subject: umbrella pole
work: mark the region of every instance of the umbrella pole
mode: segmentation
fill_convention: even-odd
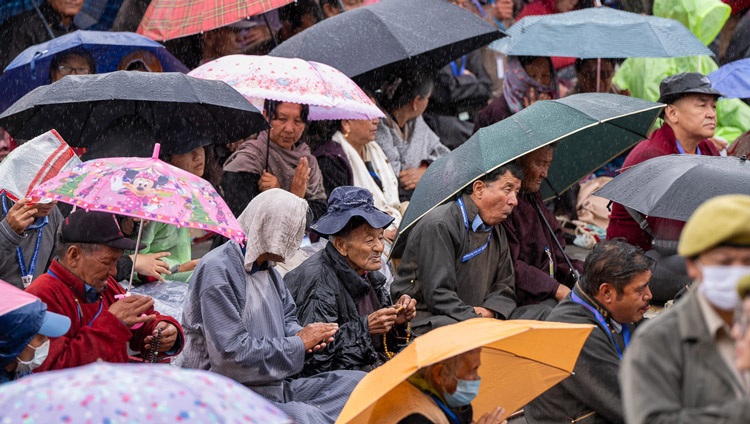
[[[601,81],[601,58],[597,58],[597,74],[596,89],[597,93],[600,92],[601,88],[600,89]]]
[[[135,265],[140,247],[142,235],[143,228],[145,224],[144,220],[141,220],[139,227],[138,235],[136,242],[136,246],[133,258],[133,265],[131,271],[127,292],[130,293],[132,286],[135,270]]]
[[[262,15],[267,26],[269,30],[269,34],[270,34],[273,46],[274,47],[278,46],[278,42],[275,35],[272,27],[271,26],[267,16],[265,12]]]

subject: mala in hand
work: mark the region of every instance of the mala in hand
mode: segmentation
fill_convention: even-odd
[[[387,341],[387,333],[383,333],[383,339],[384,353],[387,359],[389,360],[393,358],[396,354],[397,353],[391,352],[388,350]],[[405,341],[406,345],[410,342],[411,330],[411,322],[408,322],[407,325]]]
[[[157,363],[159,349],[162,336],[162,328],[157,328],[157,334],[152,339],[151,343],[151,347],[148,353],[147,361],[145,362],[152,363]]]

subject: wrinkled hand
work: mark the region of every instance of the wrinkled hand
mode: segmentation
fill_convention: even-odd
[[[150,321],[154,319],[156,315],[140,316],[153,308],[154,301],[151,297],[132,294],[114,302],[107,310],[124,323],[127,327],[131,327],[136,324]]]
[[[281,188],[278,179],[272,174],[265,170],[264,170],[259,180],[258,185],[259,188],[262,192],[274,188]]]
[[[258,43],[262,42],[266,42],[271,40],[271,35],[270,30],[267,25],[258,25],[249,29],[246,39],[247,44],[251,46]]]
[[[555,295],[555,299],[559,302],[563,300],[571,291],[571,289],[566,286],[562,284],[560,284],[557,289]]]
[[[169,265],[160,258],[170,256],[170,252],[157,252],[159,253],[143,254],[138,254],[135,262],[133,266],[138,274],[155,278],[162,282],[165,281],[161,274],[170,275]],[[135,255],[130,255],[131,261]]]
[[[312,353],[321,349],[325,348],[327,344],[333,342],[333,336],[338,330],[338,323],[321,323],[311,323],[306,326],[295,335],[298,336],[302,339],[305,349],[308,353]]]
[[[550,94],[545,92],[545,93],[538,94],[534,87],[530,87],[527,95],[523,98],[523,102],[524,108],[528,107],[532,104],[538,101],[543,100],[551,100],[552,98]]]
[[[160,339],[158,352],[167,352],[172,349],[177,340],[178,332],[177,328],[172,324],[166,321],[160,321],[156,326],[152,334],[145,338],[145,349],[151,349],[151,344],[158,332],[158,328],[162,328],[161,341]]]
[[[199,261],[198,259],[194,259],[194,260],[189,261],[182,264],[178,267],[178,272],[184,272],[193,271],[196,267]]]
[[[513,0],[496,0],[494,5],[495,15],[496,18],[502,21],[503,20],[512,19],[513,17],[514,5]]]
[[[398,307],[397,308],[397,317],[395,323],[399,325],[402,325],[411,320],[416,316],[416,307],[417,301],[409,296],[405,294],[400,297],[394,306]]]
[[[303,199],[307,190],[308,182],[310,175],[310,168],[308,165],[308,160],[306,157],[302,157],[299,162],[295,170],[291,185],[290,192]]]
[[[483,307],[479,307],[478,306],[474,307],[474,309],[477,314],[483,317],[490,318],[494,318],[496,314],[492,311]]]
[[[378,310],[368,315],[368,327],[371,335],[380,335],[388,332],[395,323],[398,315],[396,307],[387,307]]]
[[[25,198],[20,200],[10,208],[6,217],[6,220],[13,231],[20,235],[22,235],[26,228],[33,223],[35,219],[35,214],[39,211],[32,205],[30,205],[31,199]]]
[[[477,424],[507,424],[507,421],[503,421],[501,423],[501,419],[505,412],[504,408],[500,407],[496,407],[495,409],[481,416],[478,420],[473,423]]]
[[[420,167],[418,168],[412,168],[404,170],[399,173],[399,179],[401,183],[403,189],[408,190],[414,190],[414,189],[422,177],[428,167]]]

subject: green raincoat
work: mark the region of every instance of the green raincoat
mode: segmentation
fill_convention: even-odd
[[[191,239],[189,227],[182,227],[154,221],[147,224],[143,231],[141,244],[148,246],[139,252],[145,254],[150,253],[169,252],[170,256],[161,258],[170,268],[174,266],[187,262],[191,260]],[[192,271],[186,271],[163,276],[167,280],[188,282],[192,275]]]
[[[621,88],[629,90],[633,96],[657,102],[659,96],[659,83],[667,76],[683,72],[698,72],[707,75],[719,67],[709,55],[677,58],[632,58],[625,61],[612,81]],[[673,19],[680,22],[693,32],[693,34],[708,46],[717,36],[730,15],[731,8],[719,0],[655,0],[653,6],[653,15]],[[738,99],[721,99],[717,104],[718,125],[715,134],[731,142],[750,128],[750,107]]]

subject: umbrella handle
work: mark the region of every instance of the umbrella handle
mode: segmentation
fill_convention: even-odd
[[[152,155],[152,159],[157,159],[159,158],[160,150],[160,143],[155,143],[154,148]]]
[[[133,259],[133,265],[131,271],[127,293],[131,292],[132,285],[135,272],[135,266],[141,241],[143,228],[145,223],[142,219],[141,221],[136,242],[136,246]],[[154,152],[158,154],[158,142]]]

